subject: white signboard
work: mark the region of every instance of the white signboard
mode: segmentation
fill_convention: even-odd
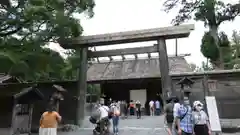
[[[221,126],[219,117],[218,112],[216,101],[215,97],[213,96],[207,96],[205,97],[206,101],[207,109],[209,117],[210,124],[212,132],[221,132]]]

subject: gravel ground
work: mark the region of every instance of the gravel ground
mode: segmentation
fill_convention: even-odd
[[[124,120],[120,120],[120,123],[119,127],[120,129],[119,134],[122,135],[129,135],[133,134],[138,135],[167,135],[167,134],[164,128],[163,117],[164,116],[155,116],[151,117],[149,116],[145,116],[140,119],[136,119],[135,117],[131,117],[128,119]],[[74,132],[59,132],[58,135],[92,135],[92,129],[94,126],[90,123],[89,123],[87,119],[86,119],[84,123],[83,128],[78,131]],[[10,135],[8,134],[6,129],[0,129],[0,135]],[[236,133],[230,134],[225,133],[222,135],[240,135],[240,133]],[[34,134],[32,135],[36,135],[38,134]],[[234,121],[237,123],[239,122]]]

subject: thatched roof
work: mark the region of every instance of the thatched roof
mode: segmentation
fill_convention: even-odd
[[[38,100],[42,100],[44,97],[44,95],[35,87],[27,87],[29,88],[25,88],[20,92],[18,93],[13,96],[17,103],[20,104],[24,104],[33,102]]]
[[[8,75],[0,73],[0,83],[14,82],[15,83],[19,82],[19,80],[17,78],[10,75]]]
[[[0,74],[0,83],[4,83],[3,82],[10,79],[11,78],[13,78],[9,75]]]
[[[142,59],[121,61],[117,61],[100,63],[93,63],[89,68],[87,74],[87,80],[90,81],[112,80],[127,79],[147,78],[160,77],[159,60],[158,58],[152,58],[148,59]],[[190,72],[192,71],[190,67],[186,61],[184,57],[169,57],[169,62],[170,74],[186,72]]]

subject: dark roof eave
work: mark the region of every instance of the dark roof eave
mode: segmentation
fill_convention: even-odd
[[[170,75],[173,79],[175,78],[184,77],[182,76],[187,77],[196,78],[201,77],[205,75],[228,75],[235,76],[236,74],[240,74],[240,70],[238,69],[236,70],[215,70],[211,71],[197,72],[187,72],[175,73],[171,73]],[[96,83],[112,81],[116,81],[129,80],[146,79],[159,79],[162,77],[158,76],[160,77],[150,77],[134,78],[130,78],[124,79],[126,78],[122,79],[121,78],[119,79],[110,79],[94,80],[89,80],[88,83]]]
[[[176,78],[182,77],[184,76],[188,76],[192,78],[202,77],[202,76],[206,75],[210,76],[208,75],[225,75],[236,76],[240,74],[240,69],[235,69],[237,70],[223,70],[213,71],[197,72],[188,72],[176,73],[172,73],[171,76],[173,79]],[[126,80],[143,79],[159,79],[162,77],[150,77],[146,78],[135,78],[123,79],[107,80],[108,79],[102,80],[89,80],[86,82],[91,83],[98,83],[106,81],[115,81]],[[68,80],[64,81],[45,81],[37,82],[33,82],[27,83],[29,82],[23,83],[20,84],[28,84],[30,85],[38,83],[57,83],[66,82],[70,82],[74,83],[78,81],[76,80]],[[5,83],[1,84],[0,82],[0,85],[5,85],[18,84],[20,83]]]

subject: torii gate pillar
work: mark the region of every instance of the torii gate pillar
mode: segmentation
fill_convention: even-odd
[[[85,115],[85,105],[86,101],[87,85],[87,71],[88,67],[87,56],[88,48],[86,47],[82,47],[84,48],[79,48],[79,52],[80,62],[78,72],[78,94],[77,92],[78,97],[76,116],[75,124],[80,126],[84,123],[83,122]]]
[[[159,62],[160,66],[159,65],[160,69],[161,79],[162,91],[163,99],[165,100],[170,96],[175,94],[175,91],[172,86],[172,82],[171,78],[169,74],[169,65],[167,53],[166,42],[164,38],[160,38],[162,39],[157,40],[158,44]]]

